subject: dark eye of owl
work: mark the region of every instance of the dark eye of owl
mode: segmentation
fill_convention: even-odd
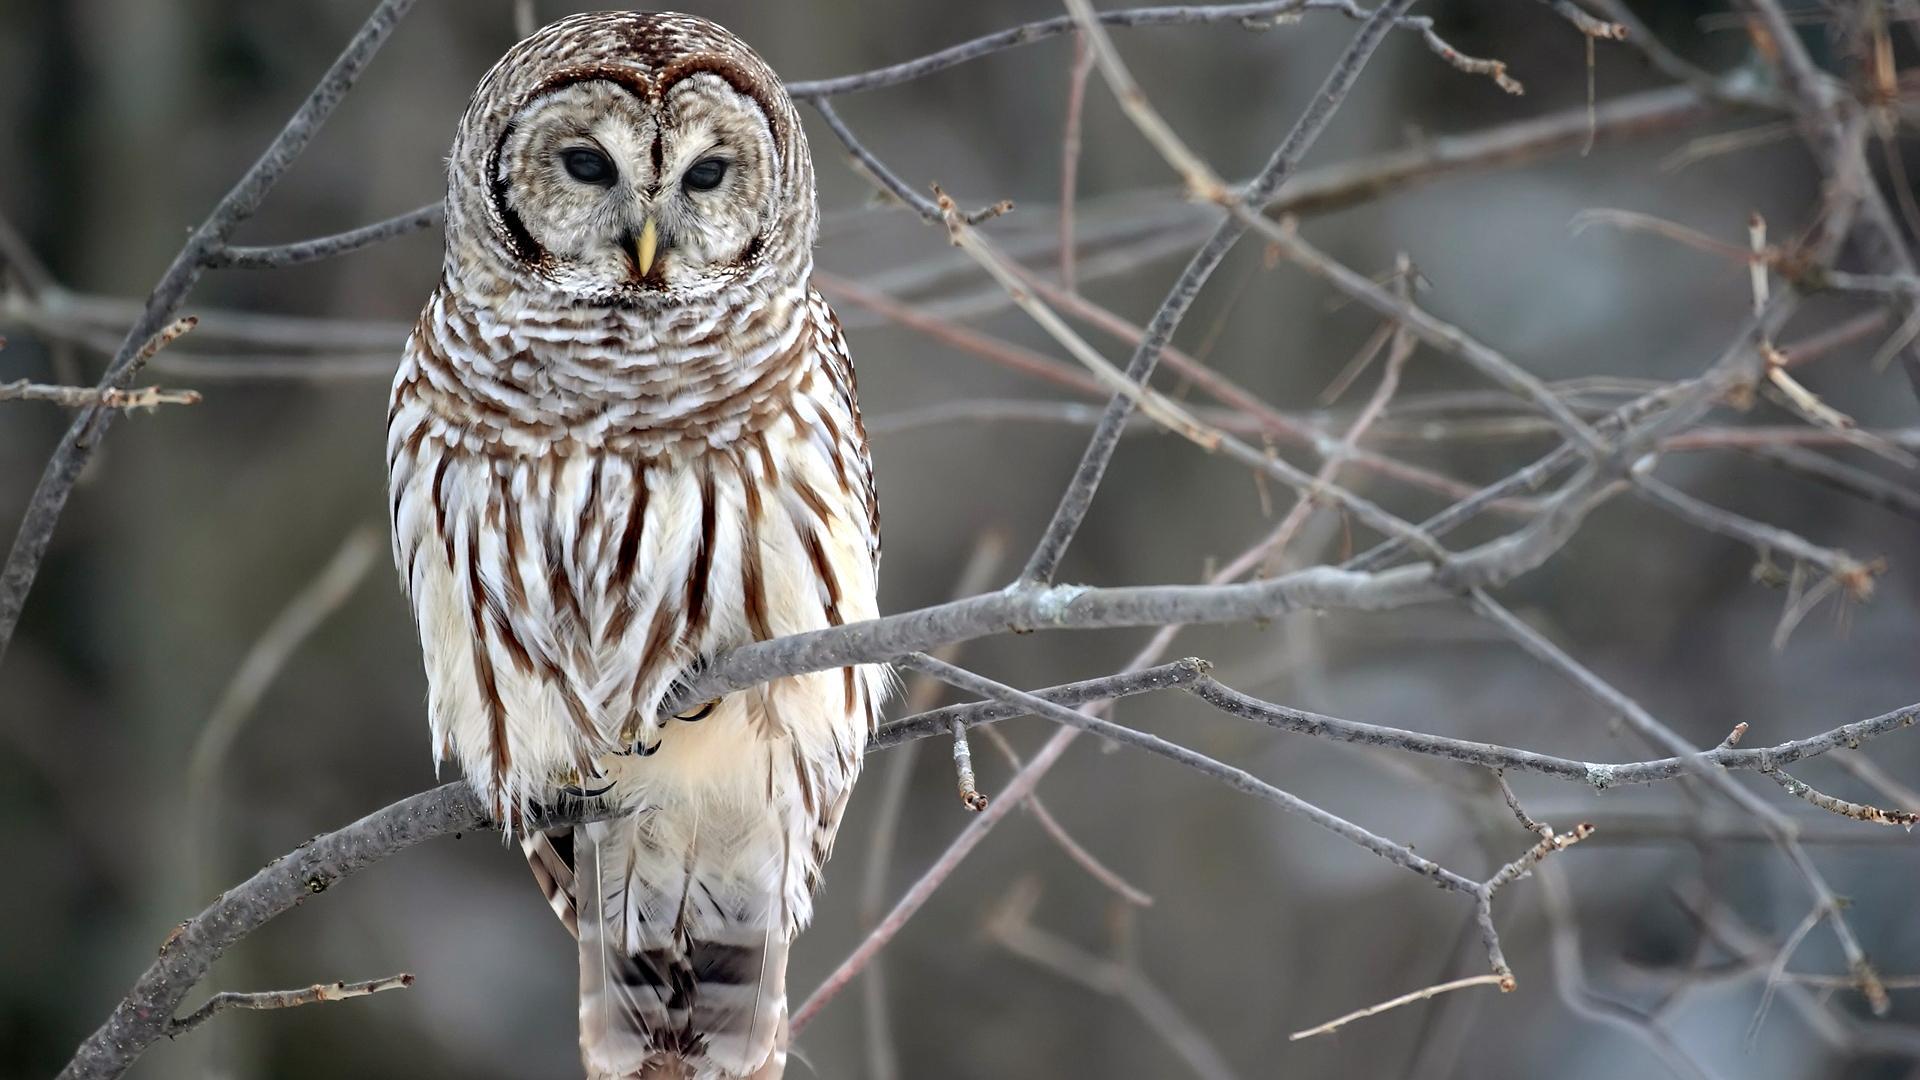
[[[683,178],[683,182],[686,188],[697,191],[710,190],[718,186],[724,177],[728,167],[728,161],[715,157],[710,157],[701,160],[688,169]]]
[[[616,177],[616,171],[612,162],[603,154],[595,150],[586,148],[572,148],[561,152],[562,164],[570,176],[583,183],[610,186]]]

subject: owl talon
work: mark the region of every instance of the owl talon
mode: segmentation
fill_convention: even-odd
[[[718,698],[710,700],[697,708],[684,712],[674,714],[674,719],[686,722],[696,722],[704,719],[713,713],[719,702]]]
[[[606,775],[595,768],[589,775],[580,768],[573,768],[555,778],[559,795],[564,799],[589,799],[597,797],[609,791],[615,786],[613,780],[590,790],[587,785],[591,781],[607,780]]]
[[[628,754],[641,757],[649,757],[657,753],[663,744],[663,740],[657,740],[650,745],[642,746],[636,744],[631,750],[627,751]]]

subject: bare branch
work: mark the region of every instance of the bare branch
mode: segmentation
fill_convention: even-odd
[[[1079,706],[1092,702],[1107,701],[1184,686],[1204,677],[1208,667],[1203,660],[1191,658],[1129,672],[1033,691],[1033,696],[1064,706]],[[869,752],[883,750],[947,732],[956,720],[970,727],[1028,715],[1022,708],[994,700],[970,705],[948,706],[884,724],[868,743]]]
[[[1499,987],[1504,993],[1513,989],[1509,978],[1496,974],[1482,974],[1426,987],[1374,1005],[1359,1009],[1314,1027],[1294,1032],[1288,1036],[1291,1042],[1333,1032],[1351,1022],[1453,991],[1484,985]]]
[[[1233,1080],[1235,1074],[1212,1044],[1134,964],[1097,957],[1034,925],[1030,918],[1038,890],[1016,887],[987,922],[986,933],[1016,956],[1103,995],[1113,996],[1124,1002],[1203,1080]]]
[[[1742,749],[1724,744],[1712,750],[1630,763],[1600,763],[1567,758],[1331,717],[1255,699],[1202,675],[1182,688],[1221,711],[1286,731],[1343,742],[1375,746],[1497,769],[1534,773],[1584,784],[1597,791],[1678,779],[1697,769],[1759,771],[1817,757],[1914,726],[1920,719],[1920,703],[1836,727],[1819,734],[1766,747]]]
[[[1432,347],[1460,359],[1491,380],[1539,408],[1576,444],[1591,453],[1600,446],[1597,434],[1538,379],[1501,354],[1325,255],[1299,237],[1295,224],[1289,220],[1276,225],[1237,209],[1242,221],[1279,246],[1284,255],[1385,317],[1399,321]]]
[[[1072,15],[1036,21],[983,36],[916,59],[862,73],[827,79],[790,82],[787,89],[795,99],[810,101],[910,82],[987,55],[1069,33],[1077,29]],[[1133,27],[1227,23],[1256,26],[1285,15],[1306,11],[1333,11],[1355,19],[1369,18],[1371,13],[1352,0],[1270,0],[1266,2],[1205,5],[1176,5],[1099,12],[1098,21],[1102,26]],[[1504,66],[1474,59],[1457,52],[1432,32],[1432,19],[1394,15],[1391,24],[1421,33],[1431,50],[1467,72],[1504,75]]]
[[[277,269],[300,265],[339,256],[409,234],[438,227],[444,219],[444,204],[436,201],[397,216],[331,236],[282,245],[262,247],[220,246],[206,256],[207,268]]]
[[[1227,187],[1217,174],[1189,148],[1151,104],[1120,57],[1088,0],[1064,0],[1106,81],[1124,111],[1143,135],[1182,177],[1189,197],[1197,201],[1221,202],[1230,197]]]
[[[191,745],[184,780],[187,805],[187,837],[186,880],[194,890],[212,883],[203,881],[220,792],[221,766],[248,719],[296,650],[347,600],[369,572],[385,546],[375,528],[363,526],[350,533],[314,578],[293,595],[248,650]]]
[[[153,409],[165,405],[195,405],[202,400],[199,392],[192,390],[176,390],[154,386],[123,389],[112,388],[60,386],[33,383],[25,379],[0,384],[0,401],[18,400],[51,402],[68,407],[102,407],[112,409]]]
[[[258,927],[360,869],[425,840],[450,833],[488,827],[484,810],[465,783],[454,783],[398,802],[334,833],[325,834],[273,862],[168,935],[157,958],[99,1029],[85,1040],[59,1076],[61,1080],[105,1080],[123,1075],[146,1048],[165,1035],[183,1000],[221,954]]]
[[[1061,285],[1069,292],[1076,291],[1076,246],[1074,232],[1074,211],[1077,194],[1078,172],[1081,150],[1081,134],[1086,85],[1094,64],[1094,57],[1087,45],[1086,34],[1075,34],[1074,60],[1070,70],[1065,120],[1062,134],[1061,191],[1058,230],[1058,260]]]
[[[1837,490],[1911,519],[1920,519],[1920,491],[1888,480],[1860,468],[1834,459],[1826,454],[1792,445],[1769,445],[1763,443],[1744,448],[1747,455],[1784,471],[1800,475]]]
[[[1820,547],[1786,530],[1748,519],[1695,498],[1645,473],[1636,473],[1635,490],[1644,497],[1686,521],[1708,530],[1746,543],[1762,554],[1777,553],[1812,565],[1839,581],[1854,598],[1863,599],[1871,595],[1874,576],[1885,570],[1884,560],[1862,563],[1842,552]]]
[[[1503,770],[1495,767],[1491,774],[1504,800],[1510,811],[1524,830],[1546,839],[1554,835],[1551,827],[1534,820],[1522,806],[1515,792],[1505,779]]]
[[[1551,948],[1554,981],[1558,995],[1571,1011],[1582,1018],[1623,1031],[1656,1055],[1674,1075],[1695,1080],[1715,1080],[1715,1076],[1682,1048],[1658,1018],[1599,994],[1587,982],[1577,919],[1569,889],[1556,864],[1541,865],[1536,874],[1552,931]]]
[[[415,975],[402,973],[381,978],[355,982],[337,982],[317,984],[303,989],[247,993],[237,992],[223,992],[215,995],[190,1015],[170,1021],[167,1032],[168,1038],[176,1038],[189,1032],[219,1013],[228,1009],[268,1010],[295,1007],[310,1004],[345,1000],[390,990],[410,987],[415,980]]]
[[[1901,810],[1884,810],[1874,806],[1842,800],[1819,791],[1774,766],[1760,767],[1761,772],[1773,780],[1789,793],[1827,811],[1856,820],[1901,827],[1910,830],[1920,821],[1920,814]]]
[[[1121,899],[1137,907],[1149,907],[1154,904],[1151,895],[1127,881],[1074,838],[1052,814],[1037,794],[1030,794],[1025,801],[1027,810],[1067,856],[1096,880],[1110,889]],[[994,726],[982,726],[982,733],[1017,771],[1024,763],[1004,735]]]
[[[206,260],[242,222],[249,218],[346,94],[415,0],[382,0],[276,138],[189,238],[153,291],[98,385],[102,392],[125,388],[144,362],[146,345],[174,321],[179,307],[206,268]],[[67,498],[118,410],[89,405],[74,419],[48,464],[32,496],[0,576],[0,658],[5,653]]]
[[[910,655],[897,661],[901,666],[928,674],[973,693],[1025,709],[1032,714],[1173,760],[1236,789],[1273,803],[1351,841],[1394,864],[1431,879],[1448,888],[1478,896],[1481,886],[1419,855],[1406,846],[1387,839],[1283,791],[1241,770],[1160,738],[1087,715],[923,655]]]
[[[1542,0],[1583,35],[1591,39],[1614,40],[1626,40],[1629,35],[1628,27],[1620,23],[1600,19],[1583,10],[1572,0]]]
[[[1339,59],[1309,106],[1257,175],[1241,190],[1240,199],[1249,206],[1262,206],[1289,177],[1329,122],[1393,22],[1403,16],[1414,0],[1386,0],[1372,13]],[[1089,508],[1135,403],[1127,394],[1114,395],[1020,580],[1031,583],[1050,582],[1066,549]],[[1249,227],[1231,211],[1223,214],[1213,234],[1194,255],[1148,323],[1146,335],[1127,366],[1125,376],[1137,386],[1146,386],[1162,352],[1206,281]]]
[[[978,790],[973,768],[970,745],[967,736],[967,725],[957,718],[950,721],[949,728],[952,735],[952,753],[956,775],[958,794],[963,805],[969,810],[977,813],[986,809],[990,800]]]

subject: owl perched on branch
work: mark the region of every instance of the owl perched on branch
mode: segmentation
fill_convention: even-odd
[[[567,17],[519,43],[483,78],[459,126],[450,156],[444,273],[413,331],[393,387],[387,445],[395,558],[420,631],[436,757],[456,759],[501,823],[518,831],[530,807],[572,792],[608,799],[625,816],[583,828],[522,836],[530,866],[580,948],[582,1055],[590,1078],[777,1079],[785,1065],[788,944],[805,923],[885,688],[882,668],[853,668],[779,680],[670,717],[659,710],[679,679],[719,652],[747,643],[874,617],[879,531],[872,472],[846,345],[835,315],[810,284],[817,215],[812,162],[794,105],[770,67],[717,24],[682,14],[611,12]]]

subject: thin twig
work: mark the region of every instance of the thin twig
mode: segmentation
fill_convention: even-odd
[[[1084,32],[1074,36],[1074,58],[1070,69],[1065,120],[1063,126],[1061,168],[1061,198],[1058,227],[1059,245],[1058,259],[1060,280],[1063,288],[1070,292],[1077,292],[1074,221],[1081,147],[1081,135],[1086,86],[1095,61]]]
[[[1176,761],[1243,792],[1261,798],[1349,840],[1389,862],[1458,891],[1478,896],[1481,886],[1417,854],[1404,845],[1376,835],[1359,826],[1262,781],[1248,773],[1158,737],[1081,713],[918,653],[898,660],[901,666],[937,677],[959,688],[1023,708],[1032,714]]]
[[[1887,770],[1860,751],[1850,748],[1837,751],[1828,758],[1831,762],[1891,800],[1913,807],[1920,807],[1920,792],[1889,774]]]
[[[25,379],[0,384],[0,401],[19,400],[52,402],[67,407],[100,407],[125,410],[152,409],[165,405],[195,405],[203,399],[198,391],[169,389],[155,386],[122,389],[112,388],[61,386],[32,383]]]
[[[1231,1080],[1236,1075],[1202,1032],[1132,963],[1098,957],[1032,924],[1031,913],[1039,893],[1030,885],[1013,889],[987,923],[987,933],[1012,954],[1091,990],[1124,1001],[1202,1080]]]
[[[1824,810],[1856,820],[1911,829],[1920,821],[1920,814],[1902,810],[1885,810],[1871,805],[1851,802],[1828,795],[1793,777],[1778,767],[1762,767],[1760,771],[1778,784],[1790,794]]]
[[[832,298],[868,308],[903,326],[1014,371],[1089,395],[1100,395],[1104,393],[1100,382],[1078,369],[1042,354],[919,309],[859,283],[825,272],[816,271],[814,278],[822,291]]]
[[[1715,1076],[1697,1061],[1676,1041],[1659,1018],[1596,993],[1588,983],[1580,939],[1580,925],[1566,881],[1556,864],[1547,863],[1538,868],[1536,875],[1551,929],[1550,947],[1554,982],[1559,998],[1579,1017],[1626,1032],[1658,1057],[1675,1075],[1698,1080],[1716,1080]]]
[[[951,721],[949,727],[952,737],[952,753],[959,797],[963,805],[969,810],[977,813],[983,811],[988,807],[990,800],[978,790],[974,772],[966,724],[958,719]]]
[[[1620,23],[1600,19],[1582,10],[1571,0],[1542,0],[1559,15],[1574,26],[1581,34],[1589,39],[1616,40],[1626,40],[1629,35],[1627,27]]]
[[[408,972],[365,981],[323,983],[300,989],[246,993],[224,992],[217,994],[188,1016],[170,1021],[167,1031],[168,1038],[176,1038],[191,1031],[219,1013],[228,1009],[268,1010],[344,1000],[412,986],[416,977]]]
[[[1586,761],[1327,716],[1261,700],[1221,684],[1203,674],[1181,688],[1223,712],[1291,732],[1335,741],[1371,745],[1496,769],[1527,772],[1585,784],[1598,791],[1679,779],[1697,770],[1756,771],[1813,758],[1915,726],[1920,720],[1920,702],[1806,737],[1762,748],[1720,747],[1679,756],[1624,763]]]
[[[1075,838],[1054,816],[1037,794],[1030,794],[1025,801],[1026,808],[1040,826],[1071,860],[1126,902],[1137,907],[1151,907],[1154,902],[1152,896],[1128,881],[1103,862]],[[981,726],[981,733],[1002,755],[1017,772],[1025,764],[1006,737],[994,726]]]
[[[1107,702],[1143,694],[1184,687],[1204,677],[1208,668],[1205,662],[1192,657],[1156,666],[1138,666],[1122,673],[1033,691],[1034,696],[1068,707]],[[1027,715],[1020,707],[993,701],[964,705],[947,706],[886,723],[868,741],[868,753],[884,750],[947,733],[955,720],[972,727]]]
[[[1294,1032],[1288,1037],[1291,1042],[1333,1032],[1353,1021],[1368,1017],[1452,991],[1478,986],[1495,986],[1506,992],[1511,989],[1499,974],[1481,974],[1423,988],[1377,1004],[1359,1009],[1314,1027]]]
[[[1750,1051],[1753,1046],[1761,1025],[1769,1010],[1776,992],[1793,957],[1812,930],[1816,928],[1827,914],[1820,906],[1816,906],[1801,921],[1788,936],[1768,966],[1768,974],[1763,986],[1762,994],[1745,1034],[1745,1044]]]
[[[988,55],[1073,32],[1078,27],[1072,15],[1031,22],[989,34],[908,61],[852,75],[787,83],[788,92],[796,99],[809,101],[876,89],[912,81]],[[1266,2],[1148,7],[1101,12],[1097,17],[1103,27],[1137,27],[1226,23],[1255,26],[1278,17],[1304,11],[1335,12],[1357,20],[1370,20],[1373,13],[1353,0],[1270,0]],[[1517,93],[1518,84],[1505,76],[1505,65],[1475,58],[1454,49],[1434,32],[1431,18],[1396,15],[1387,20],[1394,26],[1419,33],[1431,51],[1461,71],[1493,77],[1505,88]]]
[[[1337,445],[1326,455],[1314,478],[1316,488],[1298,497],[1270,539],[1268,564],[1276,564],[1297,531],[1307,520],[1315,504],[1314,496],[1335,482],[1342,466],[1353,454],[1359,442],[1382,414],[1398,389],[1403,370],[1414,351],[1414,339],[1402,324],[1390,323],[1382,329],[1388,332],[1391,344],[1380,381]],[[1395,277],[1402,292],[1411,290],[1412,264],[1404,253],[1398,257]]]
[[[206,265],[210,268],[263,269],[280,269],[332,258],[414,233],[438,227],[444,221],[444,204],[436,201],[391,218],[330,236],[281,245],[257,247],[222,245],[206,255]]]
[[[1577,446],[1591,453],[1602,445],[1594,430],[1536,377],[1500,353],[1326,255],[1299,236],[1296,224],[1288,219],[1276,224],[1238,208],[1234,210],[1239,219],[1279,247],[1282,254],[1386,318],[1396,320],[1437,350],[1461,360],[1492,381],[1539,408]]]
[[[1521,805],[1516,794],[1505,778],[1503,770],[1496,768],[1491,770],[1491,774],[1506,804],[1524,830],[1544,838],[1549,838],[1553,835],[1551,827],[1534,820]]]
[[[195,738],[189,754],[185,778],[188,853],[185,868],[189,887],[197,891],[211,884],[204,880],[220,788],[219,778],[227,754],[261,700],[298,649],[358,588],[385,547],[377,529],[362,526],[349,534],[314,578],[295,593],[250,647]]]
[[[1152,105],[1133,78],[1088,0],[1064,0],[1079,29],[1079,36],[1084,39],[1092,52],[1105,80],[1125,113],[1183,179],[1188,197],[1200,202],[1220,203],[1231,197],[1225,183],[1199,156],[1192,151]]]
[[[1162,352],[1162,361],[1204,392],[1259,424],[1258,433],[1282,444],[1304,447],[1324,463],[1337,453],[1358,468],[1459,500],[1473,493],[1472,488],[1435,471],[1348,445],[1349,440],[1337,438],[1323,427],[1279,411],[1242,386],[1178,348],[1169,344]],[[1085,297],[1058,288],[1002,255],[1002,262],[1049,304],[1135,347],[1144,339],[1146,331]],[[1194,409],[1192,413],[1214,427],[1240,432],[1241,426]],[[1512,512],[1513,506],[1499,502],[1495,508]]]
[[[1414,0],[1385,0],[1369,16],[1337,62],[1306,110],[1255,177],[1240,191],[1239,202],[1259,208],[1291,176],[1341,104],[1390,27],[1411,5]],[[1125,393],[1114,395],[1047,527],[1020,578],[1027,583],[1051,582],[1059,563],[1090,507],[1136,399]],[[1148,323],[1145,335],[1124,372],[1135,386],[1145,387],[1164,350],[1201,289],[1249,226],[1231,211],[1223,213],[1214,231],[1189,262]]]
[[[1635,472],[1635,489],[1637,493],[1683,520],[1712,532],[1739,540],[1762,554],[1775,553],[1811,564],[1838,581],[1853,598],[1863,600],[1872,595],[1874,576],[1885,571],[1884,559],[1861,563],[1843,552],[1821,547],[1787,530],[1755,521],[1707,503],[1675,488],[1646,473]]]

